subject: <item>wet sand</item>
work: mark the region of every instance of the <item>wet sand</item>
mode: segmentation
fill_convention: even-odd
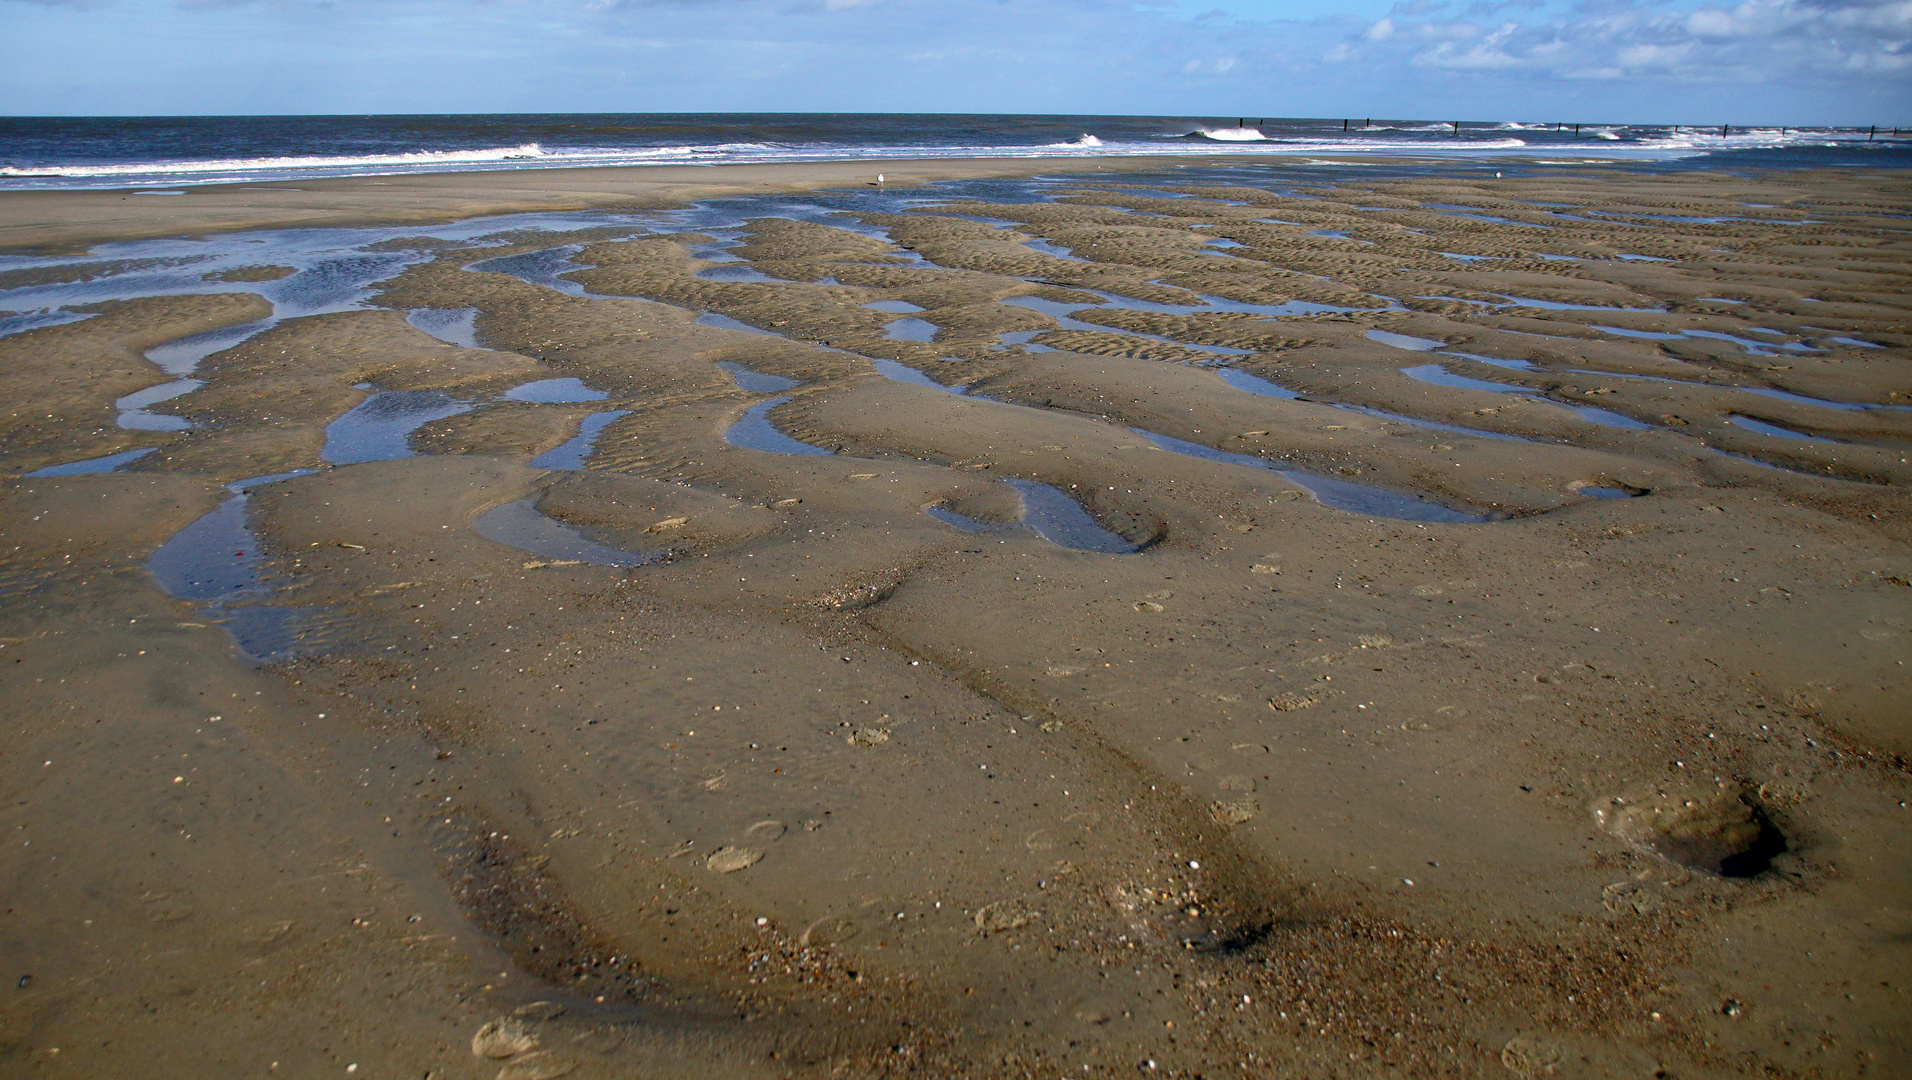
[[[0,339],[0,664],[10,725],[1,1062],[35,1076],[580,1076],[1887,1076],[1905,1068],[1909,894],[1912,368],[1905,176],[1881,172],[1650,174],[1579,169],[1528,179],[1363,174],[1342,182],[1172,182],[1108,173],[1016,186],[1056,163],[884,163],[891,182],[998,176],[836,215],[746,209],[733,224],[431,229],[471,214],[631,207],[864,182],[853,168],[527,172],[303,184],[308,194],[0,195],[0,243],[55,252],[106,239],[201,234],[225,293],[115,297]],[[220,240],[230,229],[379,224],[359,267]],[[72,287],[147,270],[125,263],[0,271],[0,289]],[[132,422],[115,400],[181,377],[199,382]],[[26,475],[146,449],[111,472]]]

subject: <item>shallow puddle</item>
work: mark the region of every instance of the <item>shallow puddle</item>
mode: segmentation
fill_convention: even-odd
[[[1537,389],[1465,377],[1448,372],[1441,364],[1428,364],[1400,369],[1401,373],[1420,382],[1448,387],[1495,393],[1538,394]]]
[[[1682,339],[1685,335],[1681,333],[1672,333],[1630,329],[1594,324],[1587,324],[1589,328],[1620,336],[1648,340],[1669,341]]]
[[[1481,213],[1478,208],[1453,204],[1423,203],[1420,208],[1439,212],[1446,216],[1457,217],[1522,228],[1551,229],[1551,225],[1513,220]]]
[[[485,348],[477,341],[476,320],[480,310],[474,307],[450,309],[414,309],[407,313],[406,320],[410,325],[447,344],[468,348]]]
[[[1846,411],[1912,411],[1912,406],[1882,405],[1840,402],[1810,397],[1772,388],[1758,387],[1745,387],[1652,376],[1577,369],[1568,369],[1573,373],[1600,377],[1652,382],[1668,385],[1690,386],[1752,394],[1797,405]]]
[[[725,441],[732,446],[774,453],[805,455],[832,456],[834,451],[799,441],[778,431],[767,415],[775,407],[791,400],[791,396],[780,396],[750,407],[739,420],[730,426],[725,433]]]
[[[479,261],[466,265],[464,270],[480,273],[503,273],[535,286],[546,287],[570,296],[582,298],[590,295],[581,284],[563,278],[558,275],[590,269],[572,260],[585,248],[580,244],[573,244]]]
[[[1808,344],[1799,342],[1762,342],[1746,339],[1720,332],[1704,330],[1685,330],[1683,335],[1690,338],[1702,338],[1723,341],[1737,346],[1749,353],[1757,355],[1776,355],[1775,349],[1795,352],[1818,352],[1825,351]],[[1759,331],[1767,333],[1779,333],[1776,331]]]
[[[1810,435],[1763,421],[1737,414],[1727,414],[1726,419],[1738,427],[1763,435],[1793,440],[1835,444],[1838,440]]]
[[[770,276],[752,267],[737,265],[724,265],[705,268],[694,275],[700,279],[710,281],[740,283],[771,283],[788,284],[784,280]]]
[[[1443,349],[1442,355],[1460,358],[1510,370],[1523,371],[1533,371],[1540,370],[1532,363],[1525,360],[1497,358]]]
[[[175,597],[199,602],[206,615],[222,624],[242,653],[258,662],[282,659],[293,653],[303,635],[302,628],[314,609],[257,603],[272,591],[259,572],[264,548],[248,526],[249,492],[258,487],[310,474],[315,470],[296,471],[238,481],[225,486],[232,494],[211,511],[177,533],[155,551],[146,564],[162,590]]]
[[[1207,294],[1192,293],[1199,302],[1194,304],[1174,304],[1133,298],[1098,289],[1083,289],[1103,299],[1103,306],[1169,314],[1243,313],[1268,318],[1309,315],[1347,313],[1366,309],[1294,300],[1272,305],[1238,301]]]
[[[907,315],[922,312],[925,308],[906,301],[894,299],[890,300],[882,300],[866,303],[861,306],[869,309],[892,314]]]
[[[615,410],[593,414],[583,420],[578,434],[561,445],[532,458],[529,463],[530,467],[551,470],[582,470],[595,448],[596,441],[606,427],[620,417],[628,414],[630,410]]]
[[[1276,473],[1293,484],[1307,491],[1324,506],[1362,515],[1418,522],[1477,524],[1493,520],[1487,515],[1457,511],[1439,504],[1378,488],[1295,470],[1284,470],[1259,457],[1223,451],[1133,427],[1135,433],[1147,439],[1159,449],[1212,462],[1255,468]]]
[[[1548,310],[1622,312],[1663,313],[1666,309],[1662,307],[1643,308],[1577,304],[1515,296],[1496,293],[1508,304],[1523,307],[1530,307]]]
[[[1033,339],[1048,331],[1040,330],[1029,330],[1027,331],[1007,331],[1000,334],[998,345],[994,348],[1001,350],[1013,345],[1020,345],[1026,352],[1039,353],[1055,352],[1056,350],[1048,346],[1033,343]]]
[[[120,411],[116,421],[120,428],[132,430],[179,431],[192,427],[191,422],[182,417],[147,412],[148,407],[189,393],[203,385],[202,380],[187,378],[157,385],[117,399],[114,404]]]
[[[770,331],[759,328],[718,312],[704,312],[694,319],[697,324],[709,327],[733,330],[768,336],[779,336]]]
[[[966,391],[964,384],[947,385],[939,382],[922,372],[896,361],[884,359],[874,359],[872,362],[876,370],[885,377],[896,381],[962,396]]]
[[[1093,261],[1075,255],[1067,248],[1048,241],[1037,238],[1031,238],[1023,241],[1026,246],[1033,250],[1059,258],[1080,262],[1088,262]]]
[[[1443,348],[1446,342],[1414,337],[1385,330],[1371,329],[1365,333],[1368,339],[1379,343],[1406,350],[1423,352]]]
[[[1616,412],[1592,406],[1574,404],[1546,399],[1551,404],[1559,405],[1573,412],[1581,418],[1597,425],[1635,431],[1651,430],[1654,426]]]
[[[154,451],[157,447],[148,447],[96,458],[47,467],[23,474],[27,477],[43,477],[96,474],[113,472],[119,467]]]
[[[714,366],[729,373],[739,389],[753,393],[779,393],[793,389],[800,385],[799,381],[781,376],[756,372],[738,363],[730,361],[718,361]]]
[[[443,390],[376,392],[326,427],[327,442],[321,454],[322,460],[335,464],[350,464],[407,457],[415,454],[408,444],[411,433],[426,423],[466,412],[475,407],[473,403],[454,399]]]
[[[609,396],[606,392],[590,389],[578,377],[541,380],[524,384],[506,391],[503,398],[514,401],[542,403],[582,403],[606,400]]]
[[[1435,385],[1493,393],[1505,393],[1527,395],[1567,409],[1583,419],[1601,426],[1630,430],[1649,430],[1653,426],[1619,413],[1591,406],[1555,401],[1545,397],[1542,391],[1527,387],[1471,378],[1453,374],[1437,363],[1400,369],[1403,374],[1418,381]]]
[[[235,346],[277,324],[278,320],[270,318],[236,326],[221,328],[176,339],[146,350],[143,355],[168,374],[179,375],[189,374],[208,356]]]
[[[1385,420],[1408,424],[1417,427],[1447,432],[1459,435],[1485,438],[1503,441],[1533,442],[1537,440],[1504,433],[1488,431],[1423,419],[1360,405],[1345,403],[1331,403],[1331,407],[1355,412]]]
[[[1110,333],[1156,341],[1184,348],[1233,355],[1252,355],[1255,350],[1206,344],[1194,344],[1175,340],[1164,336],[1084,322],[1073,318],[1072,313],[1086,309],[1091,310],[1106,309],[1104,305],[1094,304],[1065,303],[1032,296],[1018,296],[1005,299],[1000,303],[1036,310],[1055,319],[1060,329]],[[1010,334],[1003,334],[1003,340],[1008,343]],[[1149,310],[1139,307],[1135,310]]]
[[[1226,384],[1238,390],[1254,394],[1286,400],[1295,400],[1301,398],[1298,393],[1255,375],[1238,369],[1224,367],[1215,369],[1218,377]]]
[[[1084,552],[1123,554],[1139,551],[1138,546],[1101,527],[1077,501],[1051,485],[1011,478],[1003,481],[1018,492],[1022,500],[1022,523],[1037,535],[1057,545]]]
[[[32,311],[0,316],[0,338],[34,329],[59,325],[80,321],[93,317],[93,313],[54,310],[50,311]]]
[[[607,546],[588,539],[577,529],[548,517],[536,509],[537,497],[533,496],[500,506],[478,517],[472,526],[481,537],[554,561],[571,561],[611,567],[635,567],[658,561],[662,554],[638,554]]]
[[[924,320],[913,318],[902,318],[884,325],[885,336],[893,340],[927,343],[932,342],[939,328],[934,324]]]

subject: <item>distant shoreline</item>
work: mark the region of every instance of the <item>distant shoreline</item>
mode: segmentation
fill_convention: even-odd
[[[1418,155],[1405,146],[1400,153],[1244,158],[1234,154],[965,158],[512,169],[209,184],[157,190],[150,188],[0,190],[0,252],[45,253],[81,251],[100,243],[264,229],[436,223],[512,213],[606,209],[656,209],[695,200],[873,186],[880,174],[889,188],[911,187],[940,181],[1059,173],[1123,175],[1163,168],[1225,168],[1252,165],[1269,169],[1356,165],[1368,170],[1391,163],[1460,165],[1455,159]],[[1631,169],[1637,162],[1541,162],[1555,169]],[[1831,166],[1809,171],[1902,171],[1883,167]],[[1523,168],[1537,162],[1510,157],[1507,168]]]
[[[429,173],[193,186],[176,195],[138,194],[142,189],[0,191],[0,251],[78,250],[102,242],[271,228],[332,227],[367,224],[425,224],[507,213],[621,208],[652,209],[693,200],[871,185],[881,173],[888,187],[907,187],[943,180],[1023,176],[1039,173],[1126,173],[1149,167],[1241,164],[1238,156],[1174,156],[979,159],[975,158],[814,163],[628,166]],[[1257,162],[1279,167],[1281,159]]]

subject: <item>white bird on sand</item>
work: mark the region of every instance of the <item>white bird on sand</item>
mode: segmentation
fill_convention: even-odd
[[[885,182],[884,174],[879,173],[876,178],[879,185]]]

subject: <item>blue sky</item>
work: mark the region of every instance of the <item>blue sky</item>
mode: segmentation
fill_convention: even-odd
[[[770,111],[975,112],[1439,118],[1761,124],[1912,124],[1912,0],[1350,0],[1197,0],[1192,4],[1090,0],[0,0],[0,113],[15,115],[590,111]]]

